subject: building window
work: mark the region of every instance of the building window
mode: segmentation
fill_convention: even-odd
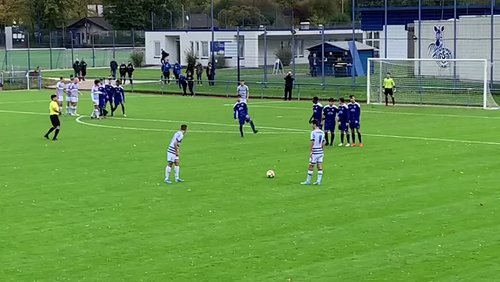
[[[209,45],[207,41],[203,41],[201,42],[202,48],[201,47],[202,51],[202,58],[208,58],[209,54],[209,49],[208,47]]]
[[[380,47],[380,32],[376,31],[377,32],[366,32],[366,35],[365,44],[373,47],[377,49],[381,48]]]
[[[304,55],[304,40],[295,40],[296,48],[296,57],[303,57]]]
[[[155,51],[154,56],[156,57],[160,57],[161,55],[161,48],[160,41],[154,41],[154,53]]]
[[[194,51],[194,42],[192,41],[190,41],[190,51]]]
[[[196,41],[196,47],[195,54],[198,58],[200,55],[200,46],[199,41]]]

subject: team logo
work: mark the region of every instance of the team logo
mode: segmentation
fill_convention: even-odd
[[[428,51],[430,56],[434,59],[440,59],[437,62],[438,66],[442,68],[446,68],[450,65],[449,59],[452,59],[452,52],[448,48],[444,47],[443,32],[444,34],[444,26],[434,26],[435,41],[428,46]]]

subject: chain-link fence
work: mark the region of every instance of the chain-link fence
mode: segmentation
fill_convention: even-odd
[[[18,70],[33,70],[37,68],[46,69],[70,69],[76,60],[80,61],[84,60],[88,67],[108,67],[110,62],[113,58],[119,63],[130,61],[130,54],[135,51],[144,51],[145,40],[144,31],[126,30],[119,30],[87,32],[86,30],[69,30],[41,31],[32,33],[18,28],[13,28],[11,34],[12,38],[6,38],[5,30],[0,33],[0,47],[5,47],[0,50],[0,69],[9,71]],[[12,46],[7,46],[9,41],[10,41]]]

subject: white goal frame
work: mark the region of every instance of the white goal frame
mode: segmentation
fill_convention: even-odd
[[[445,61],[448,62],[475,62],[483,64],[483,102],[482,109],[493,109],[487,105],[488,97],[489,93],[488,82],[488,68],[489,64],[487,59],[436,59],[420,58],[422,59],[414,58],[368,58],[367,63],[367,104],[370,104],[370,98],[372,94],[371,86],[372,70],[371,66],[376,63],[383,64],[381,63],[385,61],[390,62],[398,62],[396,61],[406,62],[410,61],[417,62],[435,62],[437,63]],[[379,85],[379,89],[382,89],[383,74],[380,72]],[[382,95],[380,92],[376,95]]]

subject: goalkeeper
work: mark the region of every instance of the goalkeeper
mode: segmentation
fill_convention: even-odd
[[[387,75],[383,82],[384,91],[385,97],[385,105],[388,106],[388,97],[389,95],[391,96],[393,107],[395,104],[394,93],[396,90],[396,86],[394,81],[389,72],[387,72]]]

